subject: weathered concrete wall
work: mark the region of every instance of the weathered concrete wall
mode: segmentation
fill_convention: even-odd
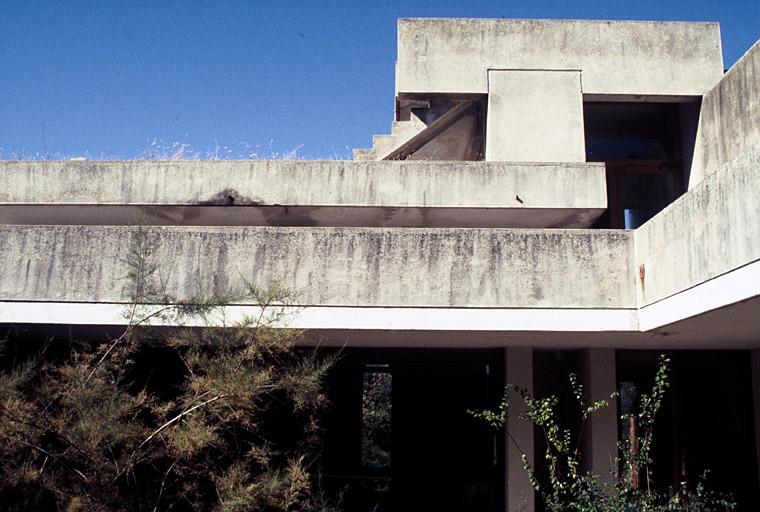
[[[201,225],[351,226],[410,227],[590,227],[606,207],[606,189],[603,164],[517,164],[474,162],[297,162],[283,161],[191,162],[0,162],[0,224],[118,224]],[[233,200],[234,208],[223,206]]]
[[[747,148],[733,160],[725,164],[701,183],[635,231],[637,276],[642,265],[643,278],[639,275],[638,293],[640,306],[647,305],[760,259],[760,223],[757,218],[760,207],[760,143]]]
[[[589,163],[526,164],[474,162],[434,162],[277,161],[96,161],[82,162],[60,161],[0,161],[0,203],[113,204],[224,204],[228,196],[234,196],[234,205],[334,205],[357,206],[524,208],[537,207],[570,208],[606,207],[606,189],[603,164]]]
[[[586,162],[583,115],[583,104],[580,73],[576,71],[489,70],[488,75],[488,110],[486,148],[486,161],[537,162]]]
[[[708,175],[735,157],[747,146],[760,143],[760,40],[726,73],[720,82],[703,97],[697,136],[689,180],[689,188],[696,186]]]
[[[583,73],[583,94],[659,95],[696,96],[704,94],[719,81],[723,73],[719,28],[716,23],[543,20],[450,19],[400,19],[398,27],[398,56],[396,80],[396,93],[488,93],[487,69],[579,70]]]
[[[160,264],[171,295],[189,298],[201,290],[224,290],[241,284],[241,276],[261,284],[280,279],[287,287],[301,291],[300,301],[307,305],[571,308],[635,308],[632,233],[623,231],[583,230],[273,228],[227,228],[154,227],[145,229],[156,245],[155,261]],[[112,302],[126,301],[126,257],[136,228],[111,226],[9,226],[0,226],[0,300]]]

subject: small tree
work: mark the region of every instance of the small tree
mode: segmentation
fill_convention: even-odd
[[[55,340],[27,358],[11,336],[1,344],[3,369],[0,373],[0,502],[5,510],[218,510],[297,511],[330,509],[316,485],[319,442],[318,416],[326,404],[321,381],[333,361],[293,349],[301,333],[283,328],[293,294],[277,285],[260,288],[244,282],[238,290],[181,301],[165,295],[153,254],[155,245],[146,229],[137,229],[127,258],[132,304],[127,308],[128,327],[110,342],[92,344]],[[258,305],[234,323],[225,321],[225,304],[239,301]],[[176,325],[201,325],[160,331],[150,325],[160,322]]]
[[[538,497],[549,512],[655,512],[676,511],[703,512],[732,510],[735,505],[728,497],[708,490],[704,485],[705,474],[695,488],[689,490],[684,482],[678,491],[661,492],[651,486],[652,449],[655,418],[669,385],[669,358],[660,356],[652,390],[640,398],[638,412],[621,418],[632,421],[638,426],[639,439],[626,439],[619,444],[619,456],[613,469],[611,483],[592,471],[582,471],[581,436],[584,422],[602,408],[609,406],[608,400],[600,400],[589,404],[585,401],[583,388],[574,374],[568,376],[573,397],[580,410],[582,422],[579,436],[574,436],[571,430],[560,425],[557,410],[559,403],[557,396],[537,398],[517,386],[508,385],[501,403],[497,410],[468,411],[471,415],[498,430],[506,429],[510,413],[510,405],[514,395],[523,401],[526,410],[518,417],[533,424],[544,435],[546,444],[544,459],[548,467],[548,477],[542,480],[537,476],[525,453],[521,452],[523,467]],[[644,475],[645,486],[638,485],[640,473]],[[618,394],[612,393],[610,400],[615,400]]]

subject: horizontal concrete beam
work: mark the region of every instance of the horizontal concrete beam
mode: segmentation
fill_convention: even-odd
[[[740,349],[760,347],[760,290],[749,282],[754,298],[715,309],[715,302],[708,294],[715,291],[713,286],[695,301],[692,293],[686,298],[687,310],[679,309],[684,303],[677,296],[638,311],[633,309],[483,308],[441,308],[419,307],[390,308],[372,307],[322,307],[294,308],[285,311],[287,327],[306,331],[304,343],[326,346],[423,347],[458,347],[463,348],[517,346],[529,346],[563,348],[600,347],[627,349]],[[55,302],[0,302],[0,335],[12,326],[43,338],[48,334],[98,339],[119,334],[127,324],[128,306],[124,304]],[[182,325],[199,327],[230,325],[245,315],[257,317],[261,310],[253,306],[227,306],[222,315],[216,314],[209,320],[191,319]],[[679,321],[674,321],[674,312],[690,315]],[[669,310],[665,321],[661,323],[663,309]],[[158,321],[151,324],[158,327],[166,324]],[[708,307],[696,312],[695,305]],[[666,305],[673,299],[677,304]]]
[[[0,162],[0,222],[8,224],[105,224],[236,225],[492,227],[589,227],[606,207],[606,188],[603,165],[591,163],[566,164],[465,162],[236,161],[192,161],[170,162],[141,161],[43,162]]]
[[[299,293],[299,304],[314,306],[517,308],[631,308],[636,306],[633,261],[633,234],[625,231],[585,230],[439,229],[212,227],[24,226],[0,225],[0,299],[15,301],[90,302],[128,302],[127,257],[137,235],[155,247],[152,257],[160,269],[160,279],[171,296],[188,299],[203,293],[239,288],[244,278],[262,286],[275,280]]]
[[[719,82],[723,72],[719,27],[717,23],[650,22],[640,21],[535,20],[479,19],[400,19],[398,27],[398,55],[396,73],[396,93],[488,93],[487,71],[492,69],[515,70],[572,70],[581,72],[584,94],[607,95],[700,96]]]

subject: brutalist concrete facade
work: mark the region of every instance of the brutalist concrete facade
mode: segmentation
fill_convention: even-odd
[[[408,19],[399,21],[395,120],[390,135],[376,137],[372,150],[357,150],[354,162],[255,161],[251,162],[0,162],[0,322],[4,325],[117,325],[124,322],[119,307],[129,301],[123,255],[137,229],[149,236],[166,268],[164,279],[170,295],[182,298],[232,288],[242,275],[258,283],[279,281],[300,292],[290,326],[305,329],[309,342],[330,346],[476,350],[484,347],[501,351],[501,379],[530,389],[541,386],[541,353],[573,350],[590,398],[599,399],[617,389],[627,369],[621,355],[632,350],[733,350],[748,360],[756,423],[760,424],[760,173],[760,43],[724,74],[717,23]],[[534,497],[514,447],[500,440],[488,509],[533,510]],[[585,436],[588,467],[607,475],[619,435],[614,406],[595,418]],[[521,446],[534,446],[534,430],[517,423],[509,426]],[[757,489],[757,462],[752,485]]]

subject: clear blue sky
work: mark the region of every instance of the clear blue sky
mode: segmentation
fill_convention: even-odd
[[[348,157],[351,148],[370,146],[372,134],[389,132],[393,109],[393,81],[397,17],[450,17],[628,19],[720,21],[725,65],[730,67],[760,36],[760,0],[622,1],[599,0],[523,1],[436,0],[430,1],[191,1],[86,1],[0,0],[0,158],[10,158],[14,151],[27,158],[41,155],[131,158],[143,152],[149,140],[186,143],[203,152],[218,145],[234,147],[235,157],[243,152],[242,140],[265,156],[298,148],[298,155],[309,158]]]

